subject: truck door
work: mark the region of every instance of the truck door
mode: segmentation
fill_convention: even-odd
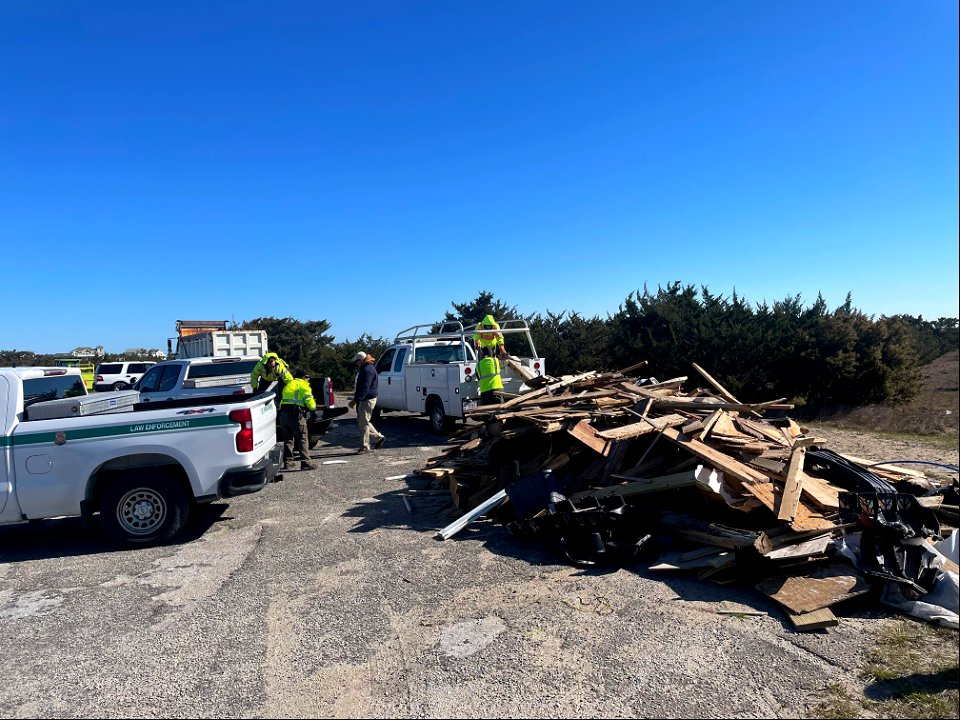
[[[136,385],[136,389],[140,391],[140,401],[144,402],[170,400],[174,399],[172,391],[176,388],[180,374],[185,368],[183,364],[176,363],[171,365],[156,365],[146,372]]]
[[[383,371],[380,377],[379,392],[387,391],[389,407],[396,409],[405,409],[405,365],[409,351],[407,347],[397,348],[391,369]],[[386,387],[383,385],[386,380]]]
[[[12,468],[11,456],[12,452],[12,444],[8,444],[4,441],[0,446],[0,517],[12,490],[12,477],[9,473],[8,466]],[[10,400],[9,384],[6,378],[0,376],[0,431],[6,432],[12,424],[12,418],[7,416]]]
[[[397,352],[397,348],[389,348],[379,359],[376,364],[376,370],[378,374],[378,406],[388,409],[401,409],[394,402],[396,398],[394,392],[395,379],[394,381],[393,365]]]

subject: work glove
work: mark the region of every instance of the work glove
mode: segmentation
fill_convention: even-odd
[[[317,414],[316,410],[309,412],[309,421],[312,422],[316,422],[317,420]]]
[[[356,406],[356,400],[352,399],[348,402],[348,407],[353,410]]]

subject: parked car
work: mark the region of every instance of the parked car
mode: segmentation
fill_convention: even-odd
[[[146,361],[118,361],[103,363],[97,366],[93,386],[94,391],[114,391],[132,388],[145,372],[157,363]]]

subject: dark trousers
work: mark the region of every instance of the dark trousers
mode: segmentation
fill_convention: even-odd
[[[495,394],[496,390],[491,390],[480,393],[479,406],[496,405],[501,403],[500,397]]]
[[[300,453],[300,460],[308,460],[308,434],[306,413],[302,407],[291,405],[282,405],[280,415],[280,422],[285,448],[284,457],[285,461],[293,460],[296,452]]]

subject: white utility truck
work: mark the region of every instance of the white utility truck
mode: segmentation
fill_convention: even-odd
[[[414,326],[398,333],[392,345],[381,355],[376,364],[378,376],[378,396],[376,409],[382,412],[402,410],[428,415],[433,430],[438,433],[447,432],[453,419],[464,418],[466,410],[472,409],[479,398],[479,384],[476,378],[477,357],[473,345],[474,326],[465,329],[459,321],[448,321]],[[510,363],[501,362],[504,393],[519,393],[528,377],[538,377],[545,374],[545,361],[537,355],[526,320],[508,320],[502,321],[500,331],[504,336],[506,346],[520,370],[511,367]]]
[[[88,395],[79,368],[37,367],[33,368],[0,368],[0,525],[53,517],[80,516],[87,520],[98,514],[104,531],[114,541],[131,546],[167,541],[183,528],[194,505],[259,491],[278,476],[283,448],[276,438],[276,409],[270,395],[208,398],[140,405],[135,390]]]

